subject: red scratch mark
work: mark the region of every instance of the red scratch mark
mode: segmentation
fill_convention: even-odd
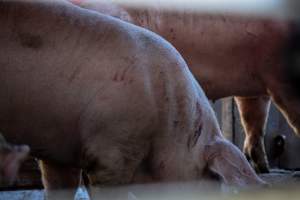
[[[115,81],[118,81],[118,72],[116,72],[113,77],[114,82]]]
[[[129,68],[125,68],[120,78],[121,81],[124,81],[126,76],[126,74]]]
[[[125,68],[120,74],[120,72],[116,72],[113,77],[112,80],[117,82],[121,82],[126,80],[126,76],[128,72],[130,67]],[[129,79],[128,82],[128,83],[132,83],[133,79]]]
[[[193,134],[188,137],[187,145],[188,149],[190,149],[194,147],[197,143],[198,140],[202,133],[203,123],[202,117],[202,113],[201,106],[199,102],[197,102],[196,105],[196,112],[197,118],[195,122],[195,130]]]
[[[159,168],[161,169],[165,169],[165,164],[162,160],[159,164]]]

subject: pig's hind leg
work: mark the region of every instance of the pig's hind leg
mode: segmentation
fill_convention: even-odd
[[[61,166],[51,162],[45,161],[40,161],[40,166],[42,174],[42,179],[46,192],[46,199],[52,200],[55,199],[74,199],[76,191],[79,185],[80,181],[81,170],[80,169],[70,168],[65,166]]]
[[[88,158],[87,165],[84,169],[86,172],[89,180],[90,186],[90,193],[91,199],[115,199],[124,199],[127,194],[126,192],[116,189],[123,186],[134,182],[135,174],[139,167],[144,157],[145,153],[143,148],[141,148],[138,142],[134,143],[129,143],[126,141],[120,140],[116,142],[113,140],[108,139],[103,136],[100,141],[106,141],[100,144],[95,142],[89,144],[87,152],[86,158]],[[111,188],[115,188],[112,191]],[[92,140],[96,141],[97,139]]]
[[[244,152],[246,156],[253,165],[256,171],[260,173],[269,173],[269,166],[264,144],[264,139],[266,123],[268,116],[269,109],[270,105],[270,97],[266,96],[258,96],[256,97],[235,97],[235,100],[238,106],[239,111],[243,127],[244,127],[246,136],[244,144]]]

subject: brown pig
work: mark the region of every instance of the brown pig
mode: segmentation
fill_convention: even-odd
[[[48,192],[58,189],[76,188],[79,182],[80,170],[84,170],[93,186],[110,186],[144,182],[140,177],[148,176],[153,182],[188,181],[201,179],[207,170],[218,174],[225,183],[241,186],[263,183],[257,176],[239,150],[223,138],[213,111],[205,95],[180,55],[170,44],[154,33],[114,18],[80,8],[64,1],[0,1],[0,72],[0,127],[8,141],[17,144],[24,143],[30,146],[32,155],[40,159],[44,185]],[[70,192],[70,199],[74,195]]]
[[[283,52],[288,42],[293,26],[288,22],[224,15],[192,13],[187,10],[177,11],[168,11],[161,9],[158,1],[156,8],[132,8],[128,6],[120,5],[111,0],[69,0],[82,7],[101,12],[121,19],[154,31],[165,38],[174,45],[183,56],[193,74],[200,83],[209,99],[213,100],[234,95],[239,110],[246,136],[244,144],[244,153],[253,163],[256,170],[260,172],[268,172],[269,168],[264,146],[264,132],[270,104],[270,99],[278,107],[293,128],[295,132],[299,134],[300,122],[300,101],[296,86],[287,78],[287,67],[284,60]]]

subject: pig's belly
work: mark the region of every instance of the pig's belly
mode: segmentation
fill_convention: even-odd
[[[24,90],[20,89],[20,85],[11,88],[8,92],[0,93],[0,97],[3,97],[0,103],[0,129],[9,142],[17,144],[28,144],[32,151],[32,155],[41,159],[45,159],[72,166],[76,165],[81,158],[83,149],[86,145],[83,137],[90,137],[94,134],[102,134],[103,127],[105,127],[105,134],[112,133],[119,133],[119,130],[131,130],[130,133],[139,135],[144,134],[144,130],[148,130],[152,126],[155,119],[152,103],[143,88],[144,87],[123,86],[118,83],[104,83],[105,87],[99,83],[88,84],[84,82],[79,83],[87,87],[80,87],[76,85],[68,86],[58,81],[45,91],[36,86],[28,87]],[[34,91],[40,91],[38,94]]]
[[[222,57],[209,60],[207,58],[199,56],[194,56],[187,60],[190,69],[195,77],[198,81],[205,92],[208,98],[214,100],[225,97],[232,96],[253,96],[264,95],[266,94],[266,90],[265,86],[261,80],[261,77],[258,70],[257,71],[257,66],[253,66],[249,67],[248,63],[242,62],[238,62],[234,60],[229,60],[229,61]]]
[[[22,89],[18,87],[7,87],[7,90],[1,90],[0,94],[1,98],[0,103],[0,130],[8,141],[9,142],[17,144],[27,144],[30,146],[32,155],[39,158],[44,159],[44,158],[60,162],[60,163],[67,164],[75,161],[78,157],[80,150],[80,137],[78,127],[78,121],[82,107],[81,103],[72,95],[68,91],[74,88],[62,88],[64,92],[63,91],[49,88],[44,90],[34,90],[39,87],[31,87],[28,85]]]
[[[64,164],[72,164],[79,159],[80,147],[80,138],[78,130],[75,129],[76,125],[75,122],[71,122],[61,121],[57,118],[51,116],[51,112],[47,117],[41,110],[40,117],[32,117],[34,113],[15,113],[15,118],[8,116],[6,121],[1,121],[0,126],[1,126],[1,130],[9,142],[17,144],[28,144],[31,149],[31,154],[35,157],[42,159],[46,159],[58,162]]]

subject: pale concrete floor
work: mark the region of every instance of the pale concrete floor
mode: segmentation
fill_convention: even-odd
[[[271,173],[267,174],[261,174],[260,177],[272,185],[279,186],[283,186],[287,184],[300,184],[300,171],[291,171],[276,169],[271,170]],[[300,195],[299,198],[300,200]]]
[[[44,198],[44,191],[42,190],[22,190],[18,191],[10,191],[0,192],[0,200],[43,200]],[[84,188],[79,188],[76,194],[75,200],[87,200],[89,199],[87,194]]]

